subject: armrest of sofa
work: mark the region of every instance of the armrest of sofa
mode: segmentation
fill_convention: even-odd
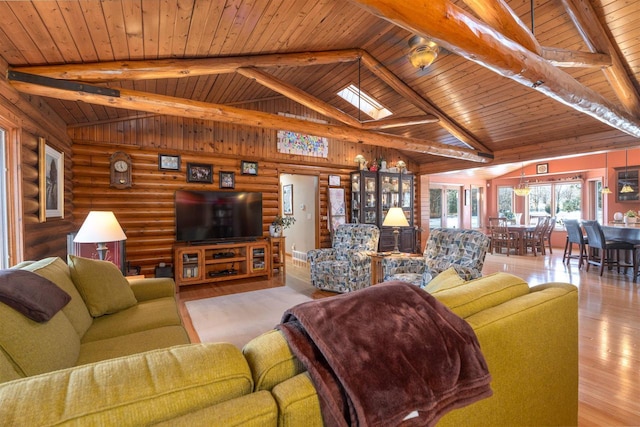
[[[176,287],[174,280],[171,278],[162,277],[164,278],[151,278],[129,279],[129,282],[133,291],[137,301],[146,301],[164,297],[175,297]]]
[[[3,424],[18,425],[149,425],[252,393],[253,386],[251,372],[239,349],[228,343],[211,344],[191,344],[147,352],[57,371],[0,384],[0,418]]]

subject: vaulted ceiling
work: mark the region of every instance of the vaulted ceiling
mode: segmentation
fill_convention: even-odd
[[[629,0],[431,0],[403,2],[396,0],[224,0],[59,0],[0,1],[0,53],[12,72],[8,79],[21,93],[42,96],[68,125],[80,125],[151,113],[182,115],[310,132],[344,140],[400,148],[421,164],[421,172],[473,167],[485,162],[504,163],[638,145],[640,133],[640,2]],[[313,124],[241,108],[243,103],[276,97],[286,96],[326,116],[331,125]],[[378,125],[335,94],[351,83],[379,100],[393,115]],[[442,48],[434,64],[423,70],[414,68],[407,59],[408,41],[415,34],[435,40]]]

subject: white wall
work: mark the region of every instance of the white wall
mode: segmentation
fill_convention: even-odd
[[[315,237],[316,225],[316,190],[318,183],[318,178],[314,176],[283,174],[280,177],[280,186],[291,184],[293,185],[293,216],[296,220],[295,224],[285,230],[283,234],[286,238],[286,253],[290,255],[294,244],[297,251],[305,252],[316,247]]]

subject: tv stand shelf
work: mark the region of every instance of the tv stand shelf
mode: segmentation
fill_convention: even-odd
[[[270,278],[272,274],[271,263],[271,246],[265,238],[241,243],[220,243],[208,245],[196,245],[178,244],[174,246],[175,281],[178,287],[197,284],[202,284],[253,277],[266,276]]]

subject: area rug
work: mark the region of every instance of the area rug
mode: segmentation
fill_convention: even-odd
[[[280,321],[285,310],[300,303],[312,300],[312,298],[289,287],[285,286],[261,290],[185,302],[193,326],[202,342],[229,342],[241,348],[253,338],[275,327]]]

